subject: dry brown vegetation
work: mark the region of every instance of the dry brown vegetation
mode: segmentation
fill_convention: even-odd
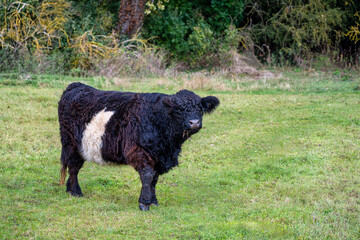
[[[54,0],[52,1],[45,1],[36,9],[30,4],[22,2],[13,2],[7,6],[5,2],[4,11],[5,11],[4,24],[2,28],[0,28],[0,43],[2,48],[9,48],[15,50],[30,47],[35,47],[35,54],[39,54],[45,51],[61,46],[60,37],[68,37],[64,29],[64,25],[68,18],[67,10],[69,9],[70,5],[67,1],[61,0]]]

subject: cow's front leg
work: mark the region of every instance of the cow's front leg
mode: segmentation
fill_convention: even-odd
[[[152,193],[151,201],[151,205],[155,205],[157,206],[159,205],[157,200],[155,190],[159,175],[157,172],[153,178],[151,185],[151,195]]]
[[[142,187],[140,196],[139,201],[139,206],[140,210],[146,211],[149,210],[149,207],[152,202],[152,190],[151,188],[153,180],[156,174],[156,172],[151,167],[147,166],[139,170],[139,173],[142,184]]]

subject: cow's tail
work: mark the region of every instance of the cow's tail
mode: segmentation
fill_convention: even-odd
[[[66,163],[62,162],[62,168],[60,174],[60,185],[64,185],[66,177],[67,165]]]

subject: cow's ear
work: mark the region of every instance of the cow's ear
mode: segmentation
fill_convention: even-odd
[[[203,98],[202,97],[201,102],[202,106],[205,113],[211,113],[220,103],[219,99],[213,96],[208,96]]]
[[[168,113],[169,113],[173,112],[174,106],[174,104],[170,96],[165,96],[167,97],[163,97],[162,102],[166,109],[167,109]]]

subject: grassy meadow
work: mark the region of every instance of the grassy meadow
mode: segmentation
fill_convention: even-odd
[[[18,78],[10,74],[0,76],[0,239],[227,239],[360,239],[360,84],[359,75],[343,75],[336,73],[315,73],[288,71],[276,79],[248,79],[244,77],[215,78],[194,76],[187,76],[170,79],[114,79],[110,81],[100,78],[80,78],[46,75]],[[222,103],[213,114],[204,117],[204,129],[184,144],[179,166],[159,178],[157,193],[160,207],[152,207],[147,213],[137,209],[141,185],[137,172],[128,166],[102,166],[86,162],[79,175],[79,182],[84,194],[83,198],[75,198],[65,192],[65,186],[59,186],[60,162],[60,145],[57,115],[57,103],[65,87],[72,81],[81,81],[97,88],[129,91],[174,93],[185,86],[202,96],[216,95]]]

